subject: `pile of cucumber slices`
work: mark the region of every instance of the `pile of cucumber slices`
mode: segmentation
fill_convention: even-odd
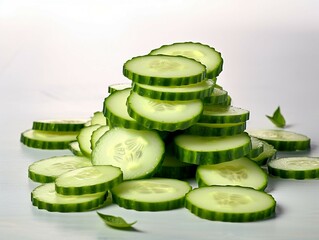
[[[108,195],[112,195],[112,202],[124,208],[142,211],[161,211],[185,207],[192,213],[204,219],[232,222],[243,222],[260,220],[273,217],[276,209],[276,201],[266,190],[268,179],[267,165],[271,174],[281,177],[301,179],[306,178],[317,178],[319,174],[319,162],[317,158],[276,159],[276,150],[306,150],[310,148],[310,140],[307,136],[283,130],[263,130],[251,132],[246,132],[246,123],[249,118],[250,111],[232,105],[232,100],[227,91],[217,84],[217,78],[223,67],[223,60],[220,53],[210,46],[193,42],[180,42],[158,48],[146,55],[133,58],[124,63],[123,74],[130,80],[130,84],[119,83],[108,86],[108,95],[103,102],[103,111],[95,112],[90,120],[40,121],[34,122],[32,129],[21,133],[21,142],[30,147],[45,149],[70,149],[74,155],[54,157],[37,161],[29,165],[29,178],[42,184],[31,192],[33,206],[50,211],[67,212],[92,210],[104,206]],[[190,185],[191,179],[195,179],[196,186]]]

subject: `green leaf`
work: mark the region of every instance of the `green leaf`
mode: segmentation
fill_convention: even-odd
[[[133,223],[128,223],[121,217],[109,215],[104,214],[97,212],[97,213],[106,224],[112,227],[117,228],[129,228],[133,226],[137,221],[131,222]]]
[[[280,110],[280,109],[279,105],[273,114],[273,116],[270,116],[266,115],[266,117],[272,121],[272,123],[278,127],[283,128],[285,127],[286,123],[285,119],[282,114]]]

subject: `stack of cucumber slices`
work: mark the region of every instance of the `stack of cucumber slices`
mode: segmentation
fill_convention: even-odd
[[[108,87],[109,94],[103,102],[103,111],[95,112],[89,121],[78,123],[67,120],[66,127],[59,127],[59,122],[36,121],[33,129],[22,133],[21,142],[30,147],[50,149],[69,148],[74,155],[39,160],[29,166],[29,178],[42,184],[33,190],[31,195],[33,204],[43,210],[64,212],[92,210],[104,206],[108,193],[112,195],[112,201],[122,207],[142,211],[161,211],[185,207],[191,212],[201,218],[218,221],[241,222],[261,220],[275,216],[276,202],[272,196],[265,191],[268,183],[268,175],[262,166],[275,158],[277,150],[266,136],[262,138],[255,132],[250,134],[246,133],[246,123],[249,118],[250,111],[231,105],[232,100],[227,91],[217,84],[217,77],[222,72],[223,60],[220,53],[210,46],[192,42],[182,42],[163,46],[152,51],[147,55],[135,57],[124,63],[123,73],[131,83],[117,83]],[[310,139],[304,139],[287,145],[290,150],[307,149],[310,145]],[[272,174],[280,176],[279,164],[270,164]],[[193,178],[196,186],[191,185]],[[305,173],[303,176],[314,176]],[[318,164],[313,161],[312,166]],[[301,144],[304,140],[308,143]]]

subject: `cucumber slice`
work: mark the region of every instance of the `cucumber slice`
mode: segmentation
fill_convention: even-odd
[[[252,147],[252,148],[248,155],[246,155],[250,158],[253,158],[258,156],[259,155],[263,152],[264,143],[259,139],[254,137],[251,137]]]
[[[123,182],[116,186],[111,190],[113,202],[124,208],[137,210],[140,211],[160,211],[173,209],[180,208],[184,206],[184,202],[185,194],[189,192],[191,188],[190,184],[184,181],[179,180],[175,179],[161,178],[154,178],[150,179],[134,180]]]
[[[249,187],[253,188],[257,190],[263,190],[267,187],[268,181],[267,175],[261,167],[257,164],[251,160],[245,157],[244,157],[230,161],[212,165],[202,165],[197,168],[196,176],[196,180],[199,187],[215,185],[227,185]]]
[[[123,90],[119,90],[106,97],[104,101],[104,106],[103,110],[104,114],[108,120],[111,127],[120,127],[136,129],[145,129],[145,127],[144,127],[140,124],[128,114],[126,103],[131,91],[131,89],[125,89]]]
[[[154,99],[164,100],[171,101],[179,101],[188,100],[201,99],[205,97],[210,95],[214,88],[213,89],[214,84],[214,80],[206,79],[198,83],[186,85],[178,86],[154,86],[143,84],[133,83],[132,90],[142,96]]]
[[[78,134],[78,132],[54,132],[50,131],[34,130],[30,129],[23,132],[20,137],[20,142],[29,147],[43,149],[68,149],[69,145],[70,142],[75,141]]]
[[[244,122],[248,120],[249,118],[249,111],[247,110],[231,106],[208,105],[204,105],[203,112],[202,116],[200,117],[199,122],[212,123],[233,123]]]
[[[97,142],[100,138],[105,132],[109,131],[110,127],[108,126],[101,126],[98,128],[92,133],[90,143],[91,141],[91,147],[92,151],[94,149]]]
[[[274,146],[274,148],[280,151],[287,151],[308,150],[310,147],[310,138],[304,135],[297,133],[284,130],[277,130],[267,129],[265,130],[255,130],[249,131],[249,134],[254,137],[261,139]]]
[[[144,178],[152,176],[156,172],[163,160],[165,148],[164,143],[157,132],[149,130],[140,130],[120,128],[112,128],[101,137],[96,146],[92,152],[92,165],[110,165],[118,167],[123,171],[123,179],[126,180]]]
[[[107,125],[107,120],[103,113],[104,112],[97,111],[97,113],[96,111],[91,119],[91,124],[89,125]]]
[[[204,105],[218,105],[223,103],[227,101],[228,99],[228,92],[222,89],[215,87],[210,95],[203,98],[203,101]]]
[[[174,138],[174,150],[176,154],[177,158],[184,162],[201,165],[212,164],[233,160],[247,155],[251,148],[251,142],[250,137],[246,132],[239,134],[231,136],[214,137],[200,136],[191,135],[183,134],[179,135]]]
[[[196,123],[192,125],[192,126],[185,130],[185,132],[193,135],[206,136],[229,136],[239,134],[245,131],[246,127],[246,122],[241,122],[237,123],[220,123],[222,124],[216,123]]]
[[[91,158],[91,154],[92,150],[91,145],[91,137],[94,131],[98,129],[98,128],[102,126],[97,124],[95,125],[91,125],[80,130],[80,131],[77,137],[77,140],[79,144],[80,149],[84,156]]]
[[[169,86],[175,86],[186,85],[196,83],[201,81],[205,78],[206,70],[205,66],[198,62],[193,59],[188,58],[180,56],[154,55],[156,56],[145,55],[147,56],[143,56],[135,57],[125,63],[123,67],[123,75],[135,82],[148,85]]]
[[[117,167],[111,166],[89,166],[76,169],[62,174],[56,178],[55,183],[55,189],[57,193],[65,195],[79,195],[95,193],[100,192],[104,192],[110,189],[121,182],[122,182],[123,178],[123,174],[121,170]]]
[[[131,88],[131,83],[121,83],[117,84],[112,84],[108,86],[108,93],[110,93],[110,94],[114,92],[119,90],[123,90],[129,88]]]
[[[32,204],[40,209],[44,209],[51,212],[81,212],[96,209],[102,206],[105,202],[107,198],[107,191],[105,192],[75,196],[69,196],[65,195],[57,194],[55,190],[55,183],[46,183],[35,188],[31,193],[31,198]]]
[[[87,120],[84,120],[70,119],[68,120],[44,120],[34,121],[33,124],[32,129],[34,130],[51,131],[66,132],[64,131],[73,132],[78,131],[82,128],[83,128]]]
[[[78,141],[73,141],[69,143],[69,147],[68,147],[71,152],[76,156],[83,156],[83,154],[81,150],[80,149]]]
[[[267,164],[267,162],[271,160],[272,159],[276,158],[277,151],[272,145],[267,143],[268,142],[262,141],[263,145],[263,152],[261,154],[256,157],[250,157],[250,159],[254,161],[259,165],[261,166]]]
[[[200,218],[217,221],[232,222],[250,222],[269,218],[275,214],[276,202],[274,198],[270,194],[250,188],[237,186],[209,186],[207,187],[198,188],[189,192],[186,196],[186,207],[191,212]]]
[[[179,55],[195,59],[205,65],[207,69],[207,78],[213,78],[217,77],[222,70],[223,64],[223,60],[220,53],[210,46],[199,43],[191,42],[181,42],[168,45],[164,45],[157,49],[150,51],[150,55],[164,54],[167,55]]]
[[[127,107],[129,115],[146,128],[154,129],[162,131],[173,131],[185,129],[189,127],[199,120],[203,107],[202,101],[200,99],[185,101],[165,101],[152,99],[141,96],[134,92],[132,92],[129,97],[127,101]]]
[[[281,177],[279,178],[300,179],[311,179],[318,178],[319,176],[319,158],[317,157],[287,157],[283,158],[273,159],[268,162],[268,171],[271,175]]]
[[[181,179],[179,180],[190,178],[194,178],[196,173],[197,165],[185,163],[177,159],[176,156],[169,152],[166,152],[164,160],[161,166],[158,171],[154,174],[154,177],[168,178]]]
[[[53,182],[58,176],[68,171],[83,167],[92,166],[91,162],[88,158],[84,157],[76,156],[71,156],[65,155],[67,156],[61,156],[48,158],[39,160],[29,165],[28,170],[28,175],[30,179],[36,182],[45,183]]]

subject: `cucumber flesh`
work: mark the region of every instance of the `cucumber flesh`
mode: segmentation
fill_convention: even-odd
[[[77,140],[79,144],[80,149],[84,156],[91,158],[91,154],[92,150],[91,145],[91,137],[94,131],[98,129],[102,125],[94,124],[96,125],[91,125],[80,130],[80,131],[77,137]]]
[[[91,136],[91,141],[90,139],[91,144],[91,148],[92,150],[94,149],[96,144],[102,135],[107,132],[110,128],[111,127],[104,125],[106,126],[101,126],[94,131],[93,132]]]
[[[154,178],[150,179],[146,179],[126,181],[121,183],[113,188],[111,191],[113,201],[120,206],[128,209],[132,209],[140,211],[160,211],[174,209],[183,207],[184,205],[185,194],[189,192],[191,188],[190,184],[187,182],[175,179],[163,178]]]
[[[55,189],[57,193],[65,195],[79,195],[95,193],[100,192],[104,192],[110,189],[121,182],[122,182],[123,178],[123,173],[119,168],[108,165],[103,166],[92,166],[84,167],[69,171],[62,174],[56,178],[55,183]]]
[[[192,59],[180,56],[154,55],[156,56],[147,55],[143,56],[135,57],[125,63],[123,67],[123,75],[135,82],[148,85],[169,86],[177,86],[191,84],[199,82],[205,79],[206,70],[205,66],[198,62]]]
[[[298,179],[311,179],[318,178],[319,176],[319,158],[317,157],[285,157],[283,158],[273,159],[269,161],[267,165],[268,167],[268,171],[271,175],[276,176],[283,178]]]
[[[257,190],[264,190],[268,183],[268,179],[267,175],[261,167],[251,160],[245,157],[244,157],[230,161],[217,164],[209,165],[202,165],[197,168],[196,177],[197,182],[200,187],[204,186],[217,185],[229,185],[238,186],[249,187],[253,188]]]
[[[120,128],[112,128],[101,137],[96,146],[92,152],[92,165],[110,165],[118,167],[123,171],[123,179],[126,180],[150,177],[156,172],[163,160],[165,148],[163,140],[160,137],[157,132],[149,130],[140,130]]]
[[[65,195],[57,194],[55,190],[55,183],[46,183],[35,188],[31,193],[31,198],[32,204],[40,209],[44,209],[51,212],[80,212],[92,210],[101,207],[105,202],[107,198],[107,192],[101,192],[92,194],[88,194],[76,196],[69,196]]]

